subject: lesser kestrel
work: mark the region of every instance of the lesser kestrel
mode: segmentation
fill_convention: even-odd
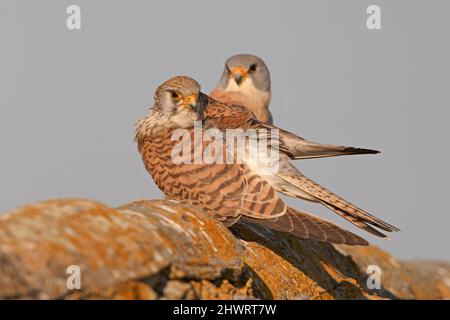
[[[231,57],[226,60],[224,69],[219,82],[215,89],[211,91],[210,96],[221,102],[232,105],[244,106],[254,113],[255,117],[262,122],[272,123],[272,116],[269,110],[269,105],[271,97],[271,87],[270,74],[266,65],[262,59],[256,56],[248,54],[239,54]]]
[[[302,175],[290,162],[290,158],[313,158],[324,153],[316,151],[317,144],[312,145],[293,134],[280,129],[279,156],[279,169],[275,172],[267,173],[262,163],[250,163],[246,157],[243,162],[209,163],[204,162],[180,163],[173,160],[173,150],[178,142],[174,137],[175,130],[184,129],[194,142],[189,146],[189,152],[195,159],[195,153],[198,148],[204,149],[210,145],[211,140],[195,139],[195,121],[202,121],[203,125],[200,129],[202,133],[212,128],[221,131],[232,129],[276,130],[277,128],[259,121],[245,108],[223,104],[200,92],[200,85],[192,79],[183,75],[169,79],[156,89],[154,105],[149,113],[137,123],[136,140],[146,168],[159,188],[170,198],[199,208],[212,215],[229,227],[241,218],[260,224],[272,229],[291,233],[298,237],[351,245],[368,245],[366,240],[325,220],[287,206],[278,196],[279,193],[323,204],[355,225],[377,236],[386,237],[377,228],[390,232],[399,229],[364,211]],[[223,154],[229,152],[224,144]],[[354,148],[352,150],[366,150]]]

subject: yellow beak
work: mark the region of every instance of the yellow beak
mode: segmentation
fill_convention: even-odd
[[[191,108],[194,110],[197,102],[198,97],[197,94],[193,94],[188,96],[183,99],[183,103],[186,107],[190,107]]]

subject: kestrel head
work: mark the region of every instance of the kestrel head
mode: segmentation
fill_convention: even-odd
[[[233,88],[236,90],[246,85],[251,85],[261,91],[270,91],[270,74],[266,65],[262,59],[256,56],[248,54],[238,54],[240,55],[235,55],[227,59],[225,63],[225,67],[219,85],[223,89],[228,89]]]
[[[154,107],[171,121],[181,127],[190,127],[194,125],[194,121],[201,120],[203,117],[203,108],[202,95],[200,92],[200,85],[196,81],[189,77],[185,76],[176,76],[166,81],[158,87],[155,93],[155,102]]]

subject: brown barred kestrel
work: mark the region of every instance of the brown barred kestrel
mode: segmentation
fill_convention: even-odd
[[[225,67],[217,86],[210,94],[211,97],[221,102],[231,105],[245,106],[252,111],[257,119],[263,122],[272,123],[272,116],[269,110],[269,105],[271,97],[271,89],[270,74],[266,65],[262,59],[256,56],[248,54],[239,54],[228,58],[225,63]]]
[[[306,141],[290,133],[257,120],[252,113],[242,107],[225,105],[200,92],[200,85],[193,79],[183,76],[177,76],[163,83],[156,91],[154,105],[146,116],[137,122],[136,140],[145,166],[157,185],[169,198],[198,207],[229,226],[241,218],[280,231],[291,233],[298,237],[351,245],[368,245],[366,240],[325,220],[287,206],[278,196],[279,193],[323,204],[355,225],[379,237],[387,237],[374,227],[387,231],[398,231],[397,228],[365,212],[301,174],[289,161],[291,159],[338,155],[346,150],[362,150],[357,148],[337,147],[331,152],[333,146],[325,146],[322,151],[320,145]],[[196,162],[195,150],[204,150],[212,142],[201,139],[195,139],[195,131],[199,129],[203,133],[211,128],[221,131],[234,128],[241,129],[270,130],[279,129],[279,169],[269,175],[262,164],[237,161],[233,162],[217,163]],[[173,160],[173,151],[178,142],[173,135],[179,129],[183,129],[194,142],[189,146],[189,153],[194,159],[193,163],[180,163]],[[202,121],[203,125],[200,129],[194,125],[196,121]],[[229,152],[224,145],[223,153]]]

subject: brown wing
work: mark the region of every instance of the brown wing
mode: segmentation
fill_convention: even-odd
[[[209,98],[205,116],[210,125],[223,129],[232,128],[240,128],[244,130],[251,129],[278,129],[280,138],[279,145],[280,151],[291,158],[308,158],[327,157],[347,154],[376,153],[376,151],[365,149],[327,145],[322,145],[307,141],[288,132],[271,125],[263,123],[255,119],[247,109],[234,106],[228,106]],[[369,214],[310,180],[305,177],[288,162],[287,167],[276,174],[282,178],[290,191],[289,195],[295,196],[309,200],[320,202],[357,226],[371,233],[380,237],[387,237],[383,234],[369,225],[375,226],[386,231],[399,231],[395,227]],[[278,191],[283,192],[283,188],[277,188]]]
[[[244,130],[251,129],[264,129],[268,130],[277,129],[279,133],[279,145],[280,151],[286,154],[292,159],[304,159],[330,157],[346,155],[369,154],[377,154],[379,151],[369,149],[323,144],[318,143],[306,140],[294,134],[270,124],[257,120],[252,112],[246,108],[239,106],[225,104],[206,96],[207,106],[205,112],[205,117],[207,120],[207,124],[214,126],[221,129],[233,128],[240,128]]]
[[[326,144],[322,144],[306,140],[294,134],[282,129],[264,124],[264,127],[271,127],[279,130],[280,142],[280,150],[294,160],[302,159],[319,158],[348,155],[369,154],[376,154],[380,151],[369,149],[361,148]]]
[[[270,99],[270,93],[259,93],[265,96],[263,97],[259,96],[260,97],[251,96],[238,91],[227,91],[216,88],[210,94],[211,97],[216,100],[227,105],[242,106],[246,107],[249,110],[254,113],[255,118],[263,122],[273,123],[273,119],[271,114],[268,108],[268,103]],[[260,94],[255,94],[257,96]]]
[[[290,233],[296,236],[304,239],[309,238],[320,241],[325,241],[339,244],[356,245],[368,245],[368,242],[364,239],[348,231],[344,230],[332,223],[328,221],[298,210],[288,207],[287,213],[284,215],[275,219],[269,220],[265,220],[250,218],[243,218],[246,220],[278,231]]]
[[[245,103],[247,99],[245,95],[237,91],[226,91],[218,89],[214,89],[209,95],[210,97],[223,103],[229,105],[237,105],[244,106],[247,104]]]
[[[242,106],[230,105],[225,104],[211,98],[205,95],[205,100],[207,105],[205,109],[204,117],[205,117],[206,126],[212,126],[218,128],[222,130],[229,129],[233,129],[240,128],[244,130],[251,128],[256,126],[258,122],[255,117],[253,113],[248,109]]]
[[[147,169],[160,189],[169,197],[198,207],[229,225],[233,223],[242,215],[261,219],[278,217],[285,214],[287,207],[268,183],[252,173],[246,165],[237,163],[229,164],[223,163],[181,163],[173,161],[172,154],[177,141],[171,141],[171,134],[168,130],[165,137],[147,138],[140,142],[139,148]],[[199,144],[202,140],[194,138],[194,129],[190,130],[191,141],[198,141],[191,144],[190,152],[193,156],[195,148],[202,148]],[[210,145],[212,141],[203,141],[203,151]]]

